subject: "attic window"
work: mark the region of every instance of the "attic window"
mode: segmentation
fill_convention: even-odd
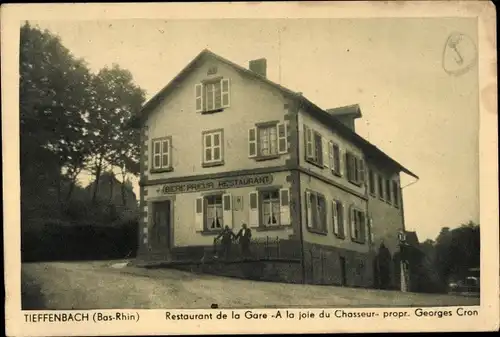
[[[196,112],[211,112],[225,108],[229,107],[230,103],[230,86],[229,79],[220,78],[208,81],[205,81],[202,83],[195,84],[195,108]]]

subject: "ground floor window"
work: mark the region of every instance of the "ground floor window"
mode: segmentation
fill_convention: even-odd
[[[264,227],[283,226],[290,225],[289,191],[287,188],[277,188],[273,189],[269,189],[258,191],[252,191],[249,195],[249,225],[253,227]]]
[[[206,196],[206,219],[207,229],[212,230],[223,229],[223,223],[222,200],[222,195],[214,195],[212,196]]]
[[[233,225],[232,208],[232,198],[231,194],[224,194],[214,194],[198,197],[195,201],[195,226],[197,231],[218,231],[228,225],[231,229]]]
[[[263,222],[262,222],[264,226],[273,226],[280,225],[280,207],[279,190],[273,190],[271,191],[266,191],[262,192],[262,210]]]
[[[366,218],[365,213],[361,210],[351,206],[350,218],[351,226],[351,236],[352,240],[363,244],[366,240]]]
[[[316,192],[308,191],[306,194],[307,227],[313,230],[323,232],[327,232],[327,226],[326,215],[327,213],[325,197],[321,194]]]

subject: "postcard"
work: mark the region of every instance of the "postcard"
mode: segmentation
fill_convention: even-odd
[[[499,330],[499,263],[496,41],[495,5],[487,1],[367,2],[24,4],[2,6],[2,120],[6,322],[8,336],[299,333],[486,331]]]

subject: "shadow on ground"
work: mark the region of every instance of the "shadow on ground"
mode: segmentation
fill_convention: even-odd
[[[40,286],[30,277],[24,272],[22,272],[21,277],[21,306],[22,310],[41,310],[46,308],[45,302]]]

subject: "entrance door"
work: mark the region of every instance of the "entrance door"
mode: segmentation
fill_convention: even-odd
[[[171,201],[169,200],[158,202],[154,202],[152,206],[151,233],[150,237],[152,248],[156,250],[166,250],[170,249],[171,245]]]

